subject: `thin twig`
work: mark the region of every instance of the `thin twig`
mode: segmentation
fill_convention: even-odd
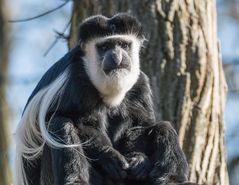
[[[48,11],[45,12],[36,16],[28,18],[15,20],[9,20],[9,22],[14,23],[25,22],[33,20],[44,16],[54,12],[55,11],[62,8],[63,7],[72,0],[68,0],[66,1],[57,7]]]
[[[55,46],[59,39],[64,38],[62,39],[67,39],[67,36],[65,36],[65,32],[66,32],[71,23],[71,17],[70,19],[65,27],[62,32],[57,32],[59,31],[54,30],[57,35],[55,39],[51,45],[49,47],[44,54],[44,56],[47,56],[48,54],[54,46]]]

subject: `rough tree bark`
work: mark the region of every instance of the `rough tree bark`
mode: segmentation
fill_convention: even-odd
[[[7,75],[8,53],[9,43],[8,36],[7,36],[9,29],[8,31],[6,20],[6,13],[4,7],[4,1],[0,0],[0,168],[0,184],[7,185],[11,184],[11,180],[10,169],[8,163],[9,162],[8,155],[8,143],[7,116],[7,106],[5,93],[6,79]]]
[[[190,167],[190,181],[212,185],[229,185],[226,164],[224,142],[224,125],[223,112],[227,87],[224,78],[217,38],[216,15],[215,0],[138,0],[93,0],[85,1],[75,0],[73,9],[71,30],[69,41],[69,47],[73,47],[76,43],[77,29],[82,20],[90,15],[99,14],[110,16],[118,12],[129,12],[136,16],[143,24],[148,39],[143,50],[141,62],[142,68],[151,79],[152,87],[154,92],[155,104],[155,108],[158,120],[168,120],[172,122],[179,134],[180,143],[187,157]]]

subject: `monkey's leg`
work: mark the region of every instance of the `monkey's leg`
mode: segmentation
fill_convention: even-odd
[[[180,147],[178,141],[178,137],[176,132],[173,128],[170,123],[166,122],[160,122],[156,124],[148,127],[136,127],[129,129],[127,133],[123,136],[121,141],[117,149],[124,155],[129,156],[135,152],[139,154],[133,157],[139,165],[137,165],[132,168],[134,172],[130,173],[135,179],[140,181],[145,180],[149,183],[152,184],[164,185],[168,184],[173,185],[174,182],[178,182],[178,183],[187,181],[188,169],[187,162],[185,156]],[[149,165],[148,159],[150,160],[152,167],[149,172],[147,168],[150,164]],[[141,179],[137,178],[141,176]]]
[[[150,130],[146,128],[153,128],[150,126],[151,127],[147,127],[137,126],[139,127],[134,127],[130,129],[123,135],[118,143],[115,147],[122,155],[124,155],[127,160],[129,164],[129,168],[127,170],[127,178],[124,182],[128,185],[142,185],[149,184],[147,179],[148,179],[149,172],[152,170],[152,164],[153,164],[150,160],[148,156],[150,156],[153,152],[153,150],[151,146],[151,140],[152,140],[148,135],[148,130]]]
[[[50,184],[48,183],[59,185],[89,185],[89,165],[83,151],[80,139],[79,139],[77,131],[71,120],[63,117],[56,117],[51,120],[49,130],[54,139],[58,142],[65,145],[78,145],[73,147],[62,147],[57,148],[49,146],[44,150],[42,160],[42,177],[41,180],[46,181],[41,184]],[[49,165],[51,168],[51,172],[49,174]],[[53,175],[52,179],[54,183],[51,182],[51,178]],[[51,161],[50,166],[48,163]],[[48,158],[50,155],[50,160]]]
[[[188,180],[188,166],[185,155],[179,145],[178,136],[176,132],[169,122],[160,122],[148,130],[148,134],[153,138],[152,145],[155,149],[151,158],[154,164],[153,170],[149,174],[150,179],[156,184],[163,185],[170,184],[172,185],[184,182]]]

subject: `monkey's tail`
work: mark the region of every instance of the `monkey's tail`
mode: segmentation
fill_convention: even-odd
[[[34,166],[34,161],[42,155],[43,148],[46,143],[52,147],[57,148],[74,147],[79,146],[79,143],[74,144],[70,145],[63,144],[59,142],[49,133],[48,128],[46,122],[46,116],[50,106],[59,101],[61,96],[64,91],[66,85],[69,78],[69,71],[66,69],[61,75],[50,84],[46,87],[40,90],[31,100],[27,106],[18,126],[16,132],[16,147],[15,170],[14,185],[30,185],[25,171],[24,162],[25,161],[32,163]]]

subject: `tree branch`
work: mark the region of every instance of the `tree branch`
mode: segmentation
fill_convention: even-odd
[[[72,16],[66,25],[62,32],[60,32],[56,30],[53,31],[57,34],[55,39],[49,47],[44,54],[44,56],[47,56],[48,54],[54,46],[55,46],[59,39],[68,39],[68,36],[65,35],[65,33],[69,27],[71,23],[72,18]]]
[[[47,11],[41,14],[31,17],[22,19],[14,20],[9,20],[9,22],[14,23],[26,22],[29,21],[42,17],[52,13],[59,9],[60,9],[70,2],[72,0],[66,0],[65,2],[53,9]]]

